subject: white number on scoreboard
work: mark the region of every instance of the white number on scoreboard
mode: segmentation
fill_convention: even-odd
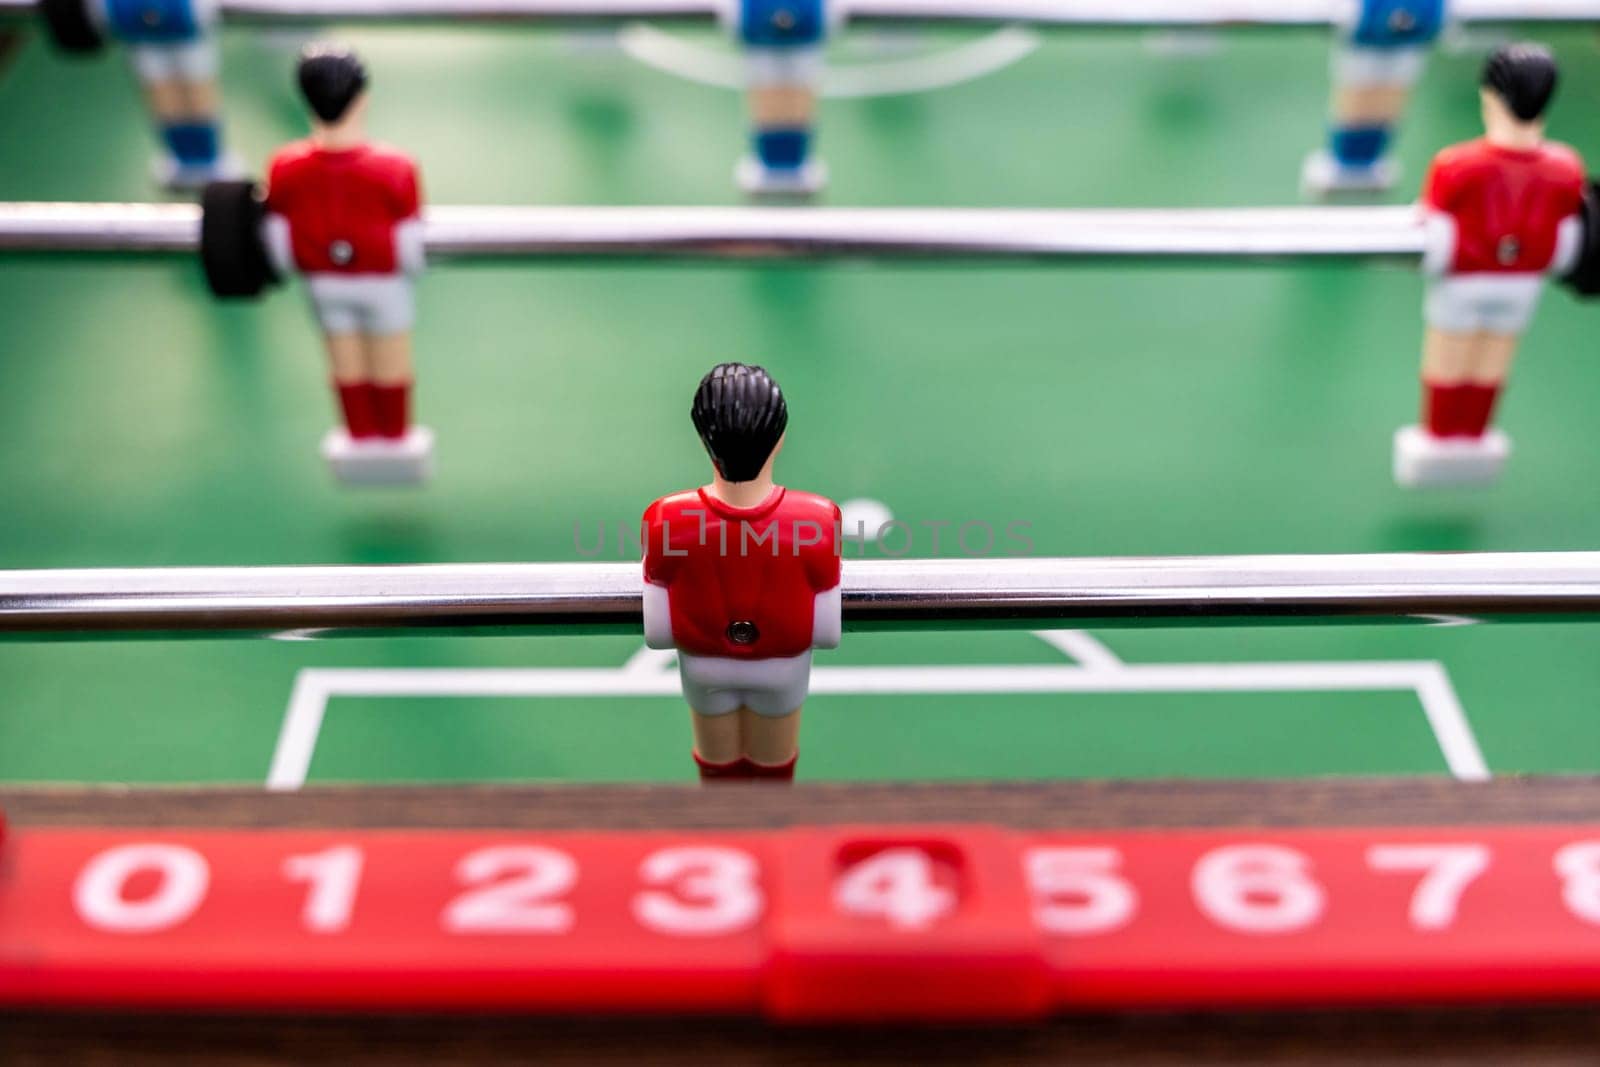
[[[920,848],[898,847],[880,851],[852,865],[843,872],[835,886],[834,901],[837,910],[851,915],[883,919],[896,928],[912,930],[925,928],[954,910],[957,894],[950,888],[937,883],[933,859]]]
[[[661,934],[707,936],[727,934],[748,928],[761,916],[764,905],[757,862],[749,853],[740,850],[713,846],[687,846],[660,850],[646,857],[640,867],[640,879],[651,888],[640,891],[633,900],[633,915],[644,926]]]
[[[1381,844],[1370,847],[1366,855],[1368,864],[1373,870],[1387,872],[1424,872],[1410,900],[1408,915],[1412,928],[1423,931],[1446,930],[1455,920],[1460,900],[1469,885],[1489,868],[1491,851],[1482,844]]]
[[[84,868],[73,886],[73,900],[78,916],[87,924],[103,931],[122,933],[153,933],[173,928],[191,917],[201,904],[209,887],[210,871],[206,858],[191,848],[167,844],[131,844],[110,849],[95,856]],[[155,884],[136,899],[128,899],[129,884],[140,874],[154,875]]]
[[[1562,880],[1562,899],[1570,911],[1578,918],[1588,923],[1600,925],[1600,840],[1570,844],[1558,851],[1554,858],[1554,868]]]
[[[456,866],[457,881],[470,886],[482,886],[460,894],[446,908],[441,919],[446,930],[457,933],[566,933],[575,923],[571,905],[549,899],[569,892],[577,882],[578,866],[569,854],[542,846],[498,846],[479,849],[463,857]]]
[[[346,929],[350,923],[364,863],[362,850],[354,846],[337,846],[318,853],[296,855],[285,858],[282,868],[284,876],[290,880],[310,883],[300,920],[307,930],[318,933],[334,933]]]
[[[1123,857],[1118,849],[1107,847],[1052,847],[1031,849],[1024,858],[1030,890],[1034,898],[1034,918],[1040,928],[1047,933],[1069,935],[1104,934],[1126,925],[1135,916],[1139,896],[1133,885],[1118,873]]]
[[[1308,874],[1312,862],[1298,850],[1272,845],[1239,845],[1216,848],[1198,860],[1191,879],[1192,892],[1201,911],[1222,926],[1248,934],[1279,934],[1301,930],[1315,923],[1325,910],[1325,892]]]

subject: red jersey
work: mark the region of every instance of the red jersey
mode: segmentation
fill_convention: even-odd
[[[645,580],[667,589],[673,641],[681,651],[701,655],[753,659],[797,656],[813,647],[815,595],[835,588],[840,583],[841,566],[837,540],[840,509],[831,499],[777,487],[760,505],[743,509],[731,507],[701,490],[682,491],[657,500],[644,512]]]
[[[1422,197],[1425,206],[1452,216],[1456,223],[1456,243],[1451,272],[1537,273],[1548,270],[1555,255],[1559,223],[1580,212],[1585,184],[1584,166],[1577,152],[1564,144],[1549,142],[1527,151],[1498,147],[1482,138],[1448,147],[1436,155],[1425,182]]]
[[[417,169],[412,159],[398,151],[373,144],[339,150],[322,149],[309,141],[297,141],[277,151],[269,166],[267,209],[287,219],[293,258],[301,271],[355,274],[395,274],[399,269],[395,232],[396,224],[417,217],[421,207]]]

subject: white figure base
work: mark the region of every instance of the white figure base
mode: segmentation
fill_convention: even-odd
[[[213,181],[241,179],[247,175],[242,159],[231,153],[226,153],[214,163],[206,165],[187,165],[168,155],[159,155],[152,160],[151,167],[152,178],[160,186],[173,192],[197,192]]]
[[[829,169],[824,161],[813,158],[798,168],[786,169],[774,169],[763,166],[754,156],[744,156],[736,167],[736,180],[740,189],[748,195],[803,197],[815,195],[827,186]]]
[[[1510,439],[1500,430],[1491,430],[1480,438],[1453,437],[1441,438],[1433,436],[1420,427],[1413,425],[1399,429],[1394,437],[1393,472],[1396,483],[1405,488],[1425,488],[1489,485],[1497,479],[1511,451]]]
[[[1306,157],[1301,174],[1301,190],[1304,195],[1313,198],[1326,198],[1343,194],[1381,193],[1394,187],[1399,178],[1400,168],[1393,159],[1385,157],[1367,167],[1349,167],[1339,164],[1326,149],[1318,149]]]
[[[343,484],[353,486],[400,486],[421,484],[431,477],[433,470],[434,434],[428,427],[413,426],[404,437],[397,439],[376,438],[352,439],[343,426],[330,430],[321,442],[321,452],[337,479]]]

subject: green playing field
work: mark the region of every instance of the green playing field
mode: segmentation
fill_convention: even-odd
[[[1026,522],[1038,554],[1084,555],[1586,549],[1600,543],[1600,363],[1594,311],[1552,290],[1528,339],[1502,417],[1518,452],[1493,491],[1409,494],[1389,481],[1389,436],[1415,409],[1420,283],[1410,272],[1350,268],[1082,269],[993,267],[440,266],[420,289],[418,414],[439,434],[437,478],[422,491],[339,490],[316,454],[332,413],[316,336],[298,293],[218,307],[191,263],[9,258],[0,267],[0,568],[569,559],[663,492],[703,480],[706,465],[686,418],[690,391],[708,365],[732,357],[767,364],[790,394],[791,430],[779,477],[834,497],[882,500],[932,553],[930,522]],[[1090,634],[854,635],[820,662],[803,738],[803,779],[1215,776],[1600,770],[1600,661],[1591,627],[1464,627],[1128,630]],[[351,780],[691,780],[688,726],[670,664],[626,638],[426,638],[323,641],[66,643],[0,645],[0,780],[149,782]],[[1239,34],[1175,54],[1136,34],[1056,34],[1009,69],[933,92],[828,101],[822,142],[839,205],[1084,206],[1260,205],[1293,202],[1300,158],[1318,139],[1326,91],[1324,34]],[[350,34],[374,68],[374,131],[418,154],[433,203],[729,204],[741,133],[739,98],[638,64],[597,35],[411,28]],[[148,137],[127,75],[115,57],[69,62],[33,38],[0,79],[0,200],[148,200]],[[288,38],[235,29],[224,38],[230,138],[253,165],[303,129]],[[1434,148],[1476,134],[1476,47],[1433,61],[1400,142],[1408,196]],[[1552,132],[1600,155],[1600,57],[1590,34],[1553,36],[1566,73]],[[841,64],[877,64],[970,39],[856,34],[838,50]]]

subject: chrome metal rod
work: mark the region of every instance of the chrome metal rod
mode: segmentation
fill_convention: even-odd
[[[853,21],[977,22],[988,23],[1014,22],[1077,27],[1166,28],[1249,27],[1326,27],[1348,19],[1355,0],[847,0],[847,16]],[[1586,23],[1600,20],[1600,3],[1595,0],[1449,0],[1450,20],[1462,23]]]
[[[1304,207],[1213,210],[1087,210],[641,207],[440,207],[425,211],[424,243],[432,257],[605,258],[673,258],[735,260],[809,259],[1262,260],[1367,260],[1417,262],[1423,250],[1423,231],[1415,211],[1408,207]],[[0,203],[0,252],[189,253],[198,248],[200,216],[194,205]]]
[[[1327,27],[1347,17],[1353,0],[840,0],[850,21],[983,24],[1020,23],[1086,28]],[[580,24],[649,20],[713,20],[729,5],[726,0],[218,0],[226,19],[258,23],[394,21],[515,21]],[[1450,0],[1451,19],[1464,23],[1592,23],[1600,20],[1600,0]],[[0,14],[32,14],[39,0],[0,0]]]
[[[843,600],[846,625],[852,628],[933,629],[1075,625],[1178,625],[1361,621],[1454,623],[1527,619],[1600,622],[1600,552],[1581,553],[1281,556],[1080,559],[1060,558],[897,560],[845,559]],[[160,633],[314,635],[379,631],[509,629],[579,632],[637,630],[641,623],[641,574],[637,563],[0,571],[0,636]]]

